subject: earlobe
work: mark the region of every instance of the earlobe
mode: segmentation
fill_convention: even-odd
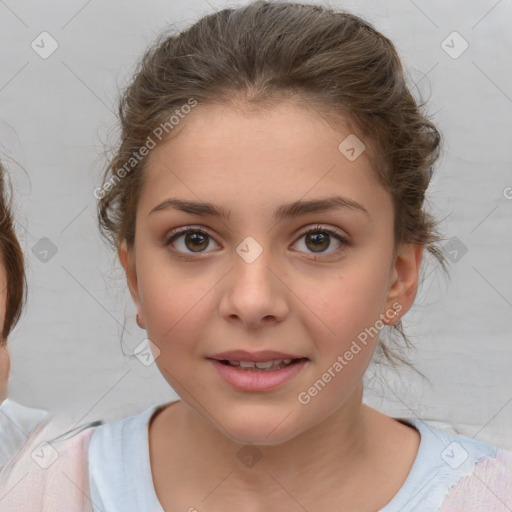
[[[134,257],[133,249],[129,249],[125,239],[121,241],[118,247],[118,256],[122,266],[125,271],[128,287],[137,310],[136,319],[137,324],[140,328],[145,329],[144,317],[140,301],[138,290],[138,286],[136,269]]]
[[[416,244],[408,244],[401,247],[397,253],[394,263],[391,281],[386,304],[386,311],[396,311],[400,315],[394,315],[390,318],[388,323],[394,323],[410,309],[416,297],[419,278],[419,273],[424,247]]]

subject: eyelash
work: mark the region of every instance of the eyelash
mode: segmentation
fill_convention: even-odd
[[[315,256],[330,255],[344,251],[350,245],[348,239],[336,230],[317,224],[317,225],[303,232],[298,236],[297,241],[308,234],[321,232],[326,233],[339,241],[342,245],[337,249],[328,253],[307,253]],[[171,232],[164,242],[164,246],[170,246],[176,239],[185,234],[192,233],[198,233],[213,238],[205,229],[200,226],[186,226],[184,227],[177,228]],[[190,256],[200,256],[208,252],[202,252],[192,253],[194,252],[185,253],[172,249],[181,257],[186,258]],[[318,258],[309,258],[313,260]]]

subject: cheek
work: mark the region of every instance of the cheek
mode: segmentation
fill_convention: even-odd
[[[318,281],[313,285],[313,277],[310,288],[303,288],[311,290],[303,300],[310,310],[309,314],[304,313],[303,318],[309,319],[309,328],[316,332],[322,341],[317,348],[324,354],[342,353],[349,348],[352,341],[358,339],[366,339],[368,344],[376,343],[377,339],[372,340],[376,327],[380,326],[379,316],[383,311],[387,290],[385,277],[378,265],[371,266],[363,265],[357,265],[354,269],[347,270],[330,279],[323,282],[323,286],[318,286]]]
[[[204,343],[211,335],[208,330],[213,313],[211,303],[208,299],[212,286],[205,283],[205,279],[184,280],[182,275],[178,276],[177,272],[173,277],[169,272],[166,276],[160,275],[144,276],[141,299],[148,338],[155,344],[159,351],[155,362],[162,376],[175,391],[184,399],[195,402],[194,398],[208,392],[208,383],[192,376],[191,369],[196,367],[191,365],[204,355]]]
[[[308,383],[298,391],[297,399],[299,403],[307,406],[306,411],[313,416],[324,417],[331,411],[332,404],[341,404],[350,396],[354,389],[360,382],[370,363],[378,342],[381,325],[377,323],[381,309],[382,294],[377,292],[379,286],[369,286],[361,279],[338,278],[320,293],[309,296],[307,304],[315,314],[305,313],[301,316],[309,323],[305,326],[315,341],[317,355],[316,370]]]
[[[207,297],[212,287],[206,279],[185,279],[179,271],[163,271],[153,270],[161,267],[154,265],[141,270],[139,274],[139,289],[144,317],[149,338],[157,345],[162,352],[179,350],[180,346],[186,344],[189,350],[194,346],[194,340],[200,338],[205,320],[211,313]]]

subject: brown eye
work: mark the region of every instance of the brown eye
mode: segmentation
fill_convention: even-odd
[[[208,239],[208,235],[201,233],[197,232],[185,233],[184,244],[186,247],[194,252],[199,252],[206,249],[208,247],[209,243]]]
[[[327,249],[330,245],[330,235],[325,232],[314,232],[312,233],[307,233],[305,236],[305,243],[308,248],[314,250],[312,251],[317,251],[322,252]]]
[[[205,251],[213,240],[207,232],[199,229],[185,228],[174,234],[165,242],[165,245],[172,245],[176,250],[185,254],[197,253],[201,253]]]
[[[319,226],[317,226],[313,229],[311,229],[302,234],[299,240],[304,239],[303,243],[299,242],[295,243],[295,247],[300,246],[298,250],[315,254],[331,254],[346,249],[349,244],[348,239],[336,231]],[[333,250],[326,252],[332,245],[332,241],[333,237],[338,245],[338,247],[335,246]]]

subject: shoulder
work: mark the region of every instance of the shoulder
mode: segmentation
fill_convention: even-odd
[[[89,464],[89,477],[91,498],[97,510],[114,510],[121,509],[125,512],[140,510],[160,510],[154,496],[154,492],[149,454],[149,440],[148,427],[151,418],[156,411],[165,405],[151,406],[139,414],[119,420],[107,423],[97,428],[91,437],[88,456]]]
[[[91,463],[96,462],[95,457],[101,458],[102,462],[119,457],[129,456],[133,452],[134,444],[138,446],[143,446],[150,418],[156,410],[163,406],[152,406],[137,414],[118,420],[103,424],[96,429],[93,434],[90,442],[89,453],[91,457]]]
[[[475,487],[481,472],[481,468],[489,472],[488,477],[499,475],[510,491],[510,477],[512,469],[509,453],[491,444],[462,435],[453,433],[431,426],[426,422],[414,419],[398,419],[417,428],[421,436],[420,446],[415,460],[406,481],[394,499],[381,512],[389,512],[399,509],[409,512],[470,512],[483,511],[490,512],[496,510],[485,506],[473,508],[461,506],[461,497],[468,503],[479,503],[480,497],[476,492]],[[455,489],[463,489],[461,493]],[[506,507],[504,511],[511,512]]]
[[[50,415],[45,410],[26,407],[10,399],[5,399],[0,405],[0,468],[6,464],[10,458],[14,456],[24,442],[27,436],[42,422]]]
[[[439,512],[456,512],[460,510],[467,512],[479,512],[483,510],[487,512],[510,512],[512,508],[512,450],[497,448],[496,454],[493,458],[489,456],[480,458],[475,464],[471,471],[464,475],[449,491]]]
[[[15,456],[0,470],[0,510],[11,511],[66,512],[71,509],[78,512],[87,512],[91,510],[87,465],[87,456],[90,437],[100,422],[89,423],[70,429],[66,422],[59,418],[51,418],[37,427],[25,441]]]

